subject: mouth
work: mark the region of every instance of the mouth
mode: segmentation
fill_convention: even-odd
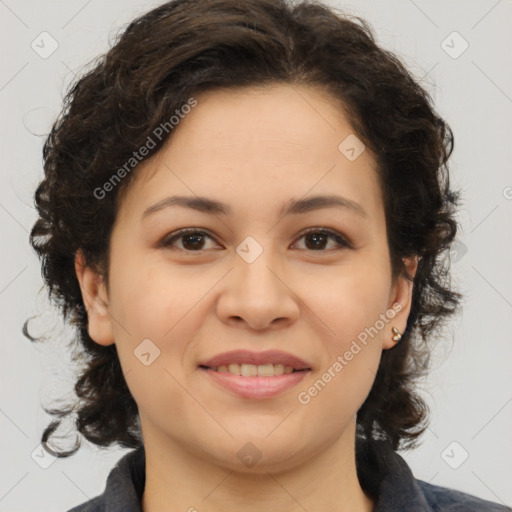
[[[261,365],[233,363],[228,365],[222,365],[215,367],[211,367],[203,365],[199,365],[200,368],[217,372],[226,373],[233,375],[245,377],[271,377],[284,375],[299,372],[304,372],[311,369],[309,368],[304,368],[298,369],[291,366],[280,364],[265,364]]]
[[[198,369],[205,377],[209,383],[213,383],[219,390],[227,391],[243,399],[269,399],[290,390],[312,372],[312,366],[298,357],[288,353],[276,350],[270,350],[263,352],[254,352],[246,350],[238,350],[220,354],[198,364]]]
[[[205,360],[199,362],[198,366],[204,368],[219,372],[226,372],[245,377],[282,375],[304,370],[312,370],[310,364],[298,357],[292,354],[278,350],[269,350],[261,352],[255,352],[247,350],[235,350],[233,351],[221,353],[209,359]]]

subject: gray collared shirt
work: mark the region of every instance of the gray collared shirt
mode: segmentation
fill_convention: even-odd
[[[480,499],[471,495],[447,488],[430,484],[415,478],[405,460],[391,448],[390,444],[384,441],[375,441],[369,442],[358,438],[356,445],[356,460],[358,477],[362,488],[376,503],[374,512],[512,512],[512,508]],[[141,500],[145,484],[145,457],[144,446],[128,453],[121,458],[109,474],[104,492],[100,495],[68,511],[69,512],[142,512]]]

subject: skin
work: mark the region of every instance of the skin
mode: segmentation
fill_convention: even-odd
[[[88,314],[90,338],[102,345],[116,344],[125,378],[139,408],[146,455],[146,485],[142,502],[144,512],[163,510],[238,511],[271,511],[324,510],[360,512],[373,510],[374,502],[362,491],[357,478],[354,447],[356,414],[371,389],[383,350],[394,348],[391,327],[405,331],[411,303],[412,283],[402,277],[392,281],[383,202],[372,154],[367,150],[351,162],[337,148],[354,130],[328,93],[316,87],[276,85],[266,88],[206,92],[196,97],[198,104],[179,124],[168,143],[152,158],[138,166],[136,178],[123,197],[113,229],[110,248],[109,285],[77,253],[76,270]],[[307,360],[313,370],[294,388],[266,400],[243,399],[213,384],[197,367],[200,361],[233,349],[265,350],[280,349]],[[346,351],[361,332],[398,303],[403,308],[306,406],[298,402],[297,393],[308,389]],[[232,218],[173,206],[142,219],[144,210],[170,195],[206,196],[227,204],[233,211]],[[279,212],[289,200],[334,193],[356,202],[366,211],[364,217],[346,208],[332,207],[284,217]],[[189,238],[175,240],[173,246],[158,245],[167,235],[186,227],[201,228],[213,236],[198,244]],[[302,234],[310,227],[329,228],[350,239],[354,247],[338,246],[332,237],[316,243]],[[254,238],[264,251],[253,263],[247,263],[235,250],[248,235]],[[161,354],[147,367],[133,353],[142,340],[150,338]],[[236,456],[249,441],[255,445],[262,458],[250,468]],[[417,260],[405,260],[410,275],[415,275]]]

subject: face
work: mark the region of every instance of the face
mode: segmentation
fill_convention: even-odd
[[[383,350],[393,348],[391,327],[404,331],[410,306],[411,285],[405,279],[392,280],[383,202],[374,159],[368,149],[359,154],[340,144],[354,131],[337,105],[319,88],[282,85],[270,88],[209,92],[196,96],[197,104],[175,129],[172,139],[151,159],[138,166],[136,179],[123,196],[111,237],[108,294],[102,278],[84,265],[79,253],[76,268],[88,310],[90,337],[103,346],[115,343],[129,389],[138,405],[145,442],[180,450],[226,468],[244,470],[244,455],[262,457],[252,471],[286,469],[305,462],[354,431],[355,415],[371,389]],[[216,204],[182,202],[167,199],[173,196],[202,197]],[[315,196],[336,196],[338,204],[311,201]],[[247,351],[216,360],[212,358],[232,351]],[[109,311],[99,305],[103,301],[110,301]],[[228,370],[241,370],[245,375],[232,375]]]

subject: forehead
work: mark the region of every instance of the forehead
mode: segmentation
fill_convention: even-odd
[[[238,200],[240,206],[247,206],[247,200],[260,201],[265,198],[271,200],[279,208],[292,197],[302,197],[309,191],[320,194],[337,192],[355,201],[375,202],[380,195],[375,160],[367,148],[355,159],[347,158],[345,141],[355,137],[354,130],[339,102],[322,89],[310,86],[276,85],[265,87],[209,91],[195,96],[198,105],[182,118],[164,147],[151,159],[139,164],[126,198],[135,210],[175,193],[215,197],[231,204],[230,198]]]

